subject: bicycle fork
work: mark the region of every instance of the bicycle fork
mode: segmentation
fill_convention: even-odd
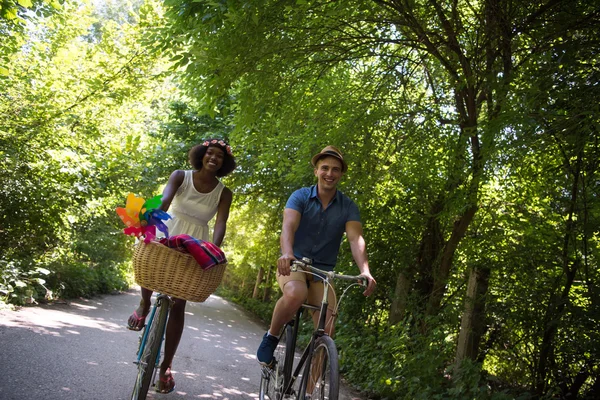
[[[322,334],[319,332],[314,332],[309,344],[305,349],[293,373],[288,377],[284,377],[285,380],[289,380],[289,382],[284,382],[284,389],[282,393],[283,396],[297,396],[293,388],[296,381],[302,369],[305,365],[305,362],[310,361],[317,337]],[[294,344],[293,349],[295,349],[297,340],[300,323],[299,323],[302,313],[303,308],[300,308],[297,313],[295,320],[292,321],[293,325],[293,331],[292,335]],[[292,367],[295,354],[293,352],[289,360]],[[306,308],[314,308],[309,306]],[[315,306],[314,309],[319,310]]]
[[[166,306],[170,310],[171,303],[167,295],[162,294],[157,296],[157,298],[148,319],[148,323],[144,328],[143,333],[139,337],[139,345],[137,353],[137,359],[133,364],[139,365],[141,361],[146,344],[149,331],[152,324],[156,315],[157,310],[161,307]],[[157,371],[159,367],[160,361],[160,350],[159,350],[156,357],[154,369],[152,379],[152,385],[154,386]],[[165,336],[167,324],[165,324],[163,331],[160,337],[159,348],[161,350]],[[168,320],[168,313],[167,318]]]

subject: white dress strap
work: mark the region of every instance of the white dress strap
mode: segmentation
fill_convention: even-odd
[[[217,205],[217,207],[218,207],[223,189],[226,187],[224,185],[220,180],[217,186],[213,192],[213,198]]]
[[[176,192],[176,195],[181,195],[186,189],[190,184],[190,182],[193,178],[192,177],[192,172],[194,171],[188,170],[184,170],[184,178],[181,184]]]

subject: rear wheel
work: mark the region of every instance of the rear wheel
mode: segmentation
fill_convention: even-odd
[[[259,393],[259,400],[279,400],[283,398],[282,393],[287,383],[290,379],[294,355],[293,334],[291,325],[286,325],[281,336],[277,347],[274,353],[275,362],[272,368],[267,367],[263,367],[261,375],[261,379]]]
[[[301,387],[298,398],[304,400],[305,394],[309,395],[312,400],[338,400],[339,392],[339,366],[337,349],[333,340],[328,336],[322,336],[317,339],[313,352],[305,367],[303,374]]]
[[[167,320],[169,308],[167,301],[157,300],[161,302],[150,326],[145,329],[149,329],[147,338],[140,361],[138,365],[138,373],[132,396],[132,400],[145,400],[150,386],[153,374],[158,357]]]

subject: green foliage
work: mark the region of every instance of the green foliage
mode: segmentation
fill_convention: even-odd
[[[0,301],[20,305],[35,302],[36,298],[50,297],[52,293],[45,286],[46,282],[45,278],[50,274],[49,270],[38,266],[33,268],[27,264],[25,260],[10,261],[2,260],[2,264],[0,270]]]
[[[57,296],[85,296],[126,288],[131,241],[119,232],[123,228],[114,212],[115,207],[123,204],[129,190],[147,196],[155,194],[159,182],[167,178],[160,169],[148,168],[155,164],[162,167],[162,154],[154,151],[161,143],[145,133],[161,127],[169,97],[153,94],[162,84],[160,59],[151,57],[139,46],[140,37],[144,35],[143,25],[136,22],[145,8],[117,8],[123,4],[111,3],[96,9],[89,3],[65,2],[52,13],[24,14],[32,23],[13,27],[15,41],[3,42],[0,52],[10,61],[10,73],[4,81],[0,104],[0,151],[3,161],[0,170],[3,185],[0,191],[0,239],[3,291],[11,296],[7,300],[17,302],[51,299]],[[39,267],[50,271],[42,288],[39,283]]]
[[[254,299],[246,294],[232,287],[232,285],[225,284],[220,286],[216,293],[218,295],[226,298],[243,307],[247,311],[259,318],[263,323],[268,325],[270,321],[273,308],[275,304],[275,299],[271,302],[263,302],[262,300]]]
[[[179,1],[167,1],[166,19],[152,37],[186,73],[182,87],[211,113],[222,99],[232,99],[232,142],[239,151],[240,171],[231,184],[244,205],[232,218],[232,225],[244,233],[228,244],[237,256],[230,280],[248,297],[259,267],[275,264],[276,231],[284,202],[293,190],[314,181],[308,161],[324,144],[339,144],[351,165],[340,186],[361,208],[372,269],[380,285],[376,294],[367,300],[350,298],[343,310],[362,322],[337,336],[341,342],[355,340],[366,343],[355,358],[345,349],[344,370],[350,380],[389,398],[504,398],[576,393],[592,396],[597,376],[590,369],[595,339],[583,316],[596,320],[594,302],[597,262],[597,151],[596,86],[597,37],[593,23],[596,7],[589,2],[523,3],[415,1],[410,3],[370,1],[245,2]],[[460,323],[471,300],[466,293],[471,271],[478,268],[489,270],[489,279],[478,282],[484,296],[477,350],[454,372]],[[337,267],[346,272],[353,271],[350,250],[344,244]],[[590,346],[569,347],[569,335],[579,336],[592,337]],[[387,327],[392,314],[408,324],[405,328]],[[256,220],[273,222],[271,230],[253,229]],[[265,241],[259,245],[249,231]]]
[[[376,393],[384,398],[421,399],[445,398],[460,399],[468,398],[485,399],[491,398],[491,394],[482,378],[479,366],[465,367],[455,375],[452,370],[452,366],[447,364],[447,360],[452,356],[454,346],[450,333],[441,329],[433,329],[429,336],[415,336],[411,334],[410,321],[393,326],[381,326],[378,330],[366,329],[355,321],[340,321],[336,338],[344,374],[349,381],[368,392]],[[430,320],[431,325],[441,325],[439,321]],[[348,314],[344,313],[342,318],[346,319]]]
[[[379,288],[371,298],[351,294],[343,302],[336,340],[340,348],[343,372],[349,381],[379,398],[478,399],[598,397],[600,348],[598,295],[600,243],[598,81],[597,4],[583,1],[539,3],[338,0],[334,1],[229,1],[63,2],[2,0],[0,6],[0,157],[0,293],[2,300],[20,304],[61,296],[84,296],[121,289],[128,284],[131,243],[114,212],[130,190],[146,197],[157,193],[173,169],[187,168],[187,149],[208,135],[230,139],[239,168],[224,181],[235,193],[224,246],[230,262],[221,292],[267,321],[279,293],[274,274],[283,206],[293,190],[315,182],[309,159],[327,143],[340,146],[350,166],[339,187],[360,206],[371,267]],[[471,316],[480,324],[467,324],[474,350],[461,360],[456,349],[466,342],[460,325]],[[343,242],[337,266],[341,272],[356,273],[348,243]],[[475,297],[468,291],[475,270],[486,270]]]
[[[54,275],[55,279],[49,281],[52,286],[57,288],[56,297],[65,298],[89,297],[95,294],[104,293],[109,293],[120,290],[126,290],[130,285],[126,278],[129,267],[128,263],[116,266],[99,266],[95,267],[72,259],[67,259],[54,266]]]

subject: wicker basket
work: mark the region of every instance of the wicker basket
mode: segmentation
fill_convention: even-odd
[[[204,271],[190,254],[180,252],[156,242],[145,243],[141,241],[134,250],[133,263],[136,282],[143,287],[178,298],[196,302],[203,302],[214,292],[221,282],[227,264],[221,264]]]

